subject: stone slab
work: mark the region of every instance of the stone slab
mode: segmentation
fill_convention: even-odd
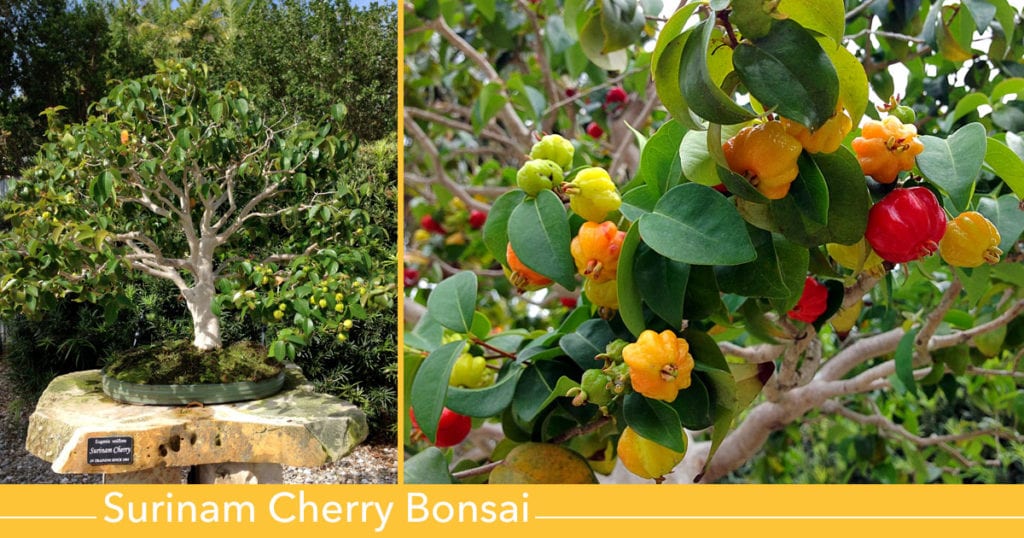
[[[364,413],[352,404],[332,396],[316,393],[297,367],[289,365],[284,388],[277,395],[260,400],[197,407],[132,405],[116,402],[102,392],[100,370],[75,372],[55,378],[41,396],[29,422],[26,445],[29,452],[49,462],[56,473],[127,473],[160,468],[176,468],[210,464],[234,463],[255,464],[266,463],[303,467],[315,467],[341,459],[367,437],[368,429]],[[102,437],[132,437],[131,462],[89,463],[88,440]]]

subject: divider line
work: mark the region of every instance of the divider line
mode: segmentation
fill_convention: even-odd
[[[531,516],[535,520],[1024,520],[1024,515],[937,515],[933,516],[921,515],[762,515],[723,515],[719,516],[707,515],[670,515],[666,516],[620,515],[599,515],[589,516],[567,515]]]
[[[28,515],[0,515],[0,520],[93,520],[98,519],[98,516],[64,516],[42,515],[38,516]]]

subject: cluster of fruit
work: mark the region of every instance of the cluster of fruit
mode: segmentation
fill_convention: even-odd
[[[870,208],[864,240],[852,245],[827,244],[827,250],[839,265],[858,272],[863,271],[879,274],[884,271],[883,262],[904,263],[919,259],[938,250],[943,260],[951,266],[972,267],[998,262],[1002,253],[998,246],[1001,239],[996,227],[979,212],[967,211],[950,220],[933,192],[924,186],[896,187]],[[828,153],[836,151],[851,129],[851,121],[840,104],[834,116],[812,133],[802,125],[784,118],[770,120],[744,128],[722,145],[730,170],[743,176],[768,199],[781,199],[788,194],[790,186],[799,173],[797,161],[802,151]],[[884,119],[867,121],[851,144],[865,175],[882,184],[894,184],[899,174],[914,169],[916,157],[925,149],[913,124],[914,114],[911,109],[894,102],[885,108],[890,112]],[[800,301],[786,314],[793,319],[813,324],[826,310],[828,289],[812,277],[807,277]],[[837,332],[847,332],[861,309],[859,303],[838,313]]]
[[[528,161],[517,171],[517,185],[529,197],[536,197],[541,191],[550,190],[568,200],[571,210],[586,221],[571,242],[571,254],[580,273],[584,278],[583,292],[591,302],[599,307],[614,311],[618,306],[616,280],[618,258],[625,235],[614,222],[606,220],[609,214],[620,209],[621,199],[618,190],[607,171],[599,167],[586,167],[575,172],[570,181],[564,181],[565,176],[571,174],[575,149],[571,142],[560,135],[545,135],[532,147]],[[505,270],[510,282],[522,291],[533,290],[550,285],[552,281],[524,265],[514,251],[510,241],[506,253],[507,266]]]

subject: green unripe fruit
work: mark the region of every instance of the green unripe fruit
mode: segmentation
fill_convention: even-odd
[[[449,385],[454,386],[474,389],[477,388],[483,388],[492,385],[496,379],[496,372],[488,368],[486,360],[480,356],[473,356],[468,353],[464,353],[458,358],[453,366],[449,380]]]
[[[899,119],[904,124],[913,124],[916,120],[916,113],[911,107],[904,105],[900,105],[893,107],[889,113]]]
[[[569,169],[571,166],[574,154],[574,147],[570,141],[561,136],[556,134],[543,136],[541,140],[534,144],[529,155],[531,159],[540,159],[549,160],[556,163],[564,170]]]
[[[529,196],[535,196],[543,190],[550,190],[561,183],[563,178],[562,168],[554,161],[543,159],[533,159],[525,163],[517,172],[517,185]]]
[[[585,395],[588,402],[601,406],[609,405],[615,395],[611,391],[611,378],[606,373],[599,369],[591,369],[585,371],[582,376],[581,383],[582,390]]]

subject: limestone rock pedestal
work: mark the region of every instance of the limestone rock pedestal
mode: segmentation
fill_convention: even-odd
[[[54,473],[103,473],[106,483],[180,483],[190,474],[197,483],[282,483],[283,466],[314,467],[336,461],[351,452],[369,434],[364,413],[353,405],[332,396],[316,393],[297,367],[289,366],[283,390],[275,395],[261,400],[197,407],[129,405],[116,402],[102,392],[99,370],[75,372],[55,378],[43,393],[30,419],[25,448],[31,453],[51,463]]]

